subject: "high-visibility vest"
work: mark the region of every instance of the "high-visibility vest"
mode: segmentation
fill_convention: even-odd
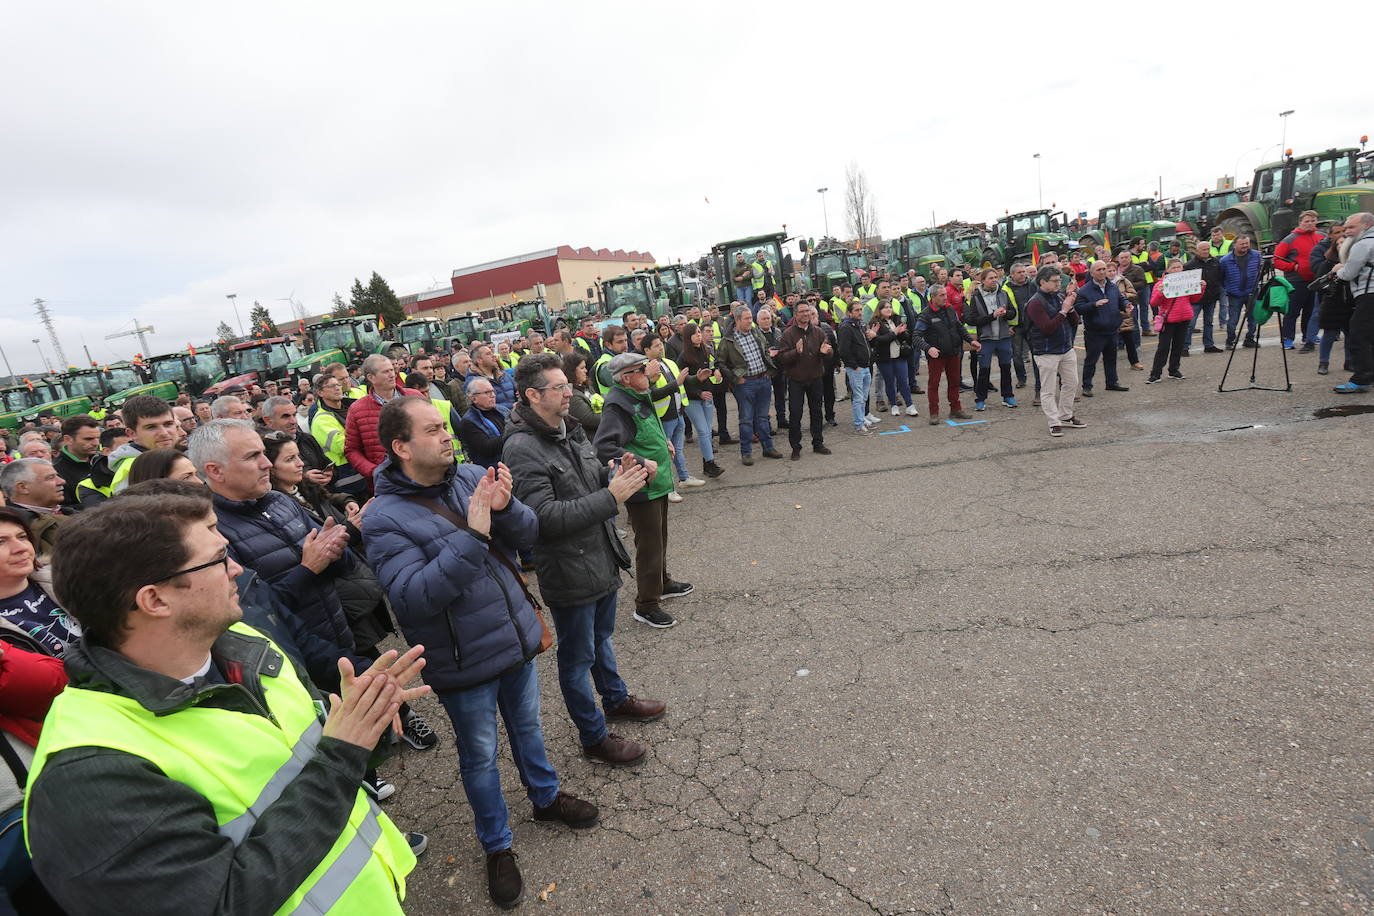
[[[861,286],[857,288],[856,293],[861,300],[866,302],[876,296],[876,284],[870,284],[866,286]]]
[[[520,357],[513,352],[505,356],[498,356],[498,363],[505,369],[513,370],[518,362]]]
[[[98,494],[107,499],[120,492],[127,486],[127,482],[133,463],[139,456],[135,454],[124,457],[113,468],[109,484],[102,486],[97,484],[93,476],[88,476],[77,484],[76,491],[76,499],[78,503],[94,494]]]
[[[837,325],[847,317],[847,305],[840,297],[833,297],[828,300],[821,300],[820,305],[821,309],[829,316],[832,323]]]
[[[105,408],[93,408],[87,412],[90,417],[98,421],[103,421],[109,413]]]
[[[1142,270],[1148,259],[1148,254],[1143,252],[1139,256],[1132,256],[1132,262],[1142,265]],[[1154,274],[1148,270],[1145,270],[1146,283],[1154,283]]]
[[[712,324],[712,338],[714,344],[718,345],[724,336],[721,325],[719,321],[714,321]]]
[[[600,393],[590,392],[588,398],[591,408],[593,412],[598,414],[602,412],[604,404],[604,397]]]
[[[1219,258],[1230,252],[1233,240],[1223,237],[1223,242],[1221,246],[1209,245],[1210,253],[1213,258]]]
[[[1008,322],[1009,326],[1014,327],[1018,326],[1020,322],[1021,312],[1021,308],[1012,289],[1009,281],[1005,281],[1000,288],[1006,292],[1012,305],[1016,311],[1016,317]]]
[[[911,306],[913,315],[918,315],[924,310],[925,304],[921,297],[914,289],[908,288],[905,292],[905,297]]]
[[[454,460],[459,463],[466,463],[466,454],[451,422],[452,406],[450,401],[440,398],[430,398],[431,402],[439,412],[443,423],[450,436],[453,448]]]
[[[664,388],[668,386],[670,377],[675,382],[680,369],[676,364],[665,356],[659,360],[662,365],[662,371],[654,383],[654,388]],[[679,391],[671,394],[667,394],[654,398],[653,402],[657,415],[661,419],[666,415],[670,400],[678,398],[679,409],[681,405]]]
[[[591,352],[590,344],[581,336],[576,336],[574,339],[575,344],[589,353]]]
[[[219,834],[237,846],[251,834],[262,811],[271,806],[311,760],[323,732],[322,715],[283,651],[267,640],[281,666],[276,676],[262,676],[263,699],[272,718],[202,704],[165,715],[154,714],[130,697],[72,686],[57,696],[50,707],[30,772],[30,784],[37,780],[51,756],[62,750],[83,747],[109,748],[146,760],[161,773],[202,796],[213,813]],[[416,862],[405,837],[359,786],[355,793],[347,821],[330,850],[280,907],[276,913],[401,914],[407,876]],[[243,623],[234,623],[230,630],[256,640],[266,638]],[[28,843],[28,807],[33,795],[25,797],[25,838]]]
[[[332,412],[321,406],[316,409],[310,425],[310,434],[321,447],[327,459],[335,466],[345,465],[344,447],[346,431],[345,426]]]
[[[348,390],[345,396],[352,400],[357,400],[367,396],[368,390],[365,385],[358,385]]]
[[[772,261],[766,261],[762,264],[756,261],[751,262],[752,275],[751,278],[752,289],[757,290],[762,289],[765,284],[765,272],[772,273],[776,282],[777,275]]]
[[[600,394],[604,391],[599,376],[599,371],[601,367],[607,364],[613,359],[615,354],[607,352],[603,352],[601,356],[596,360],[589,376],[589,383],[590,389],[595,393]]]

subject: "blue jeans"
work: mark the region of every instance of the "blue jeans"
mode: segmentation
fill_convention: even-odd
[[[755,309],[753,293],[751,287],[735,287],[734,290],[736,300],[751,307],[751,310]]]
[[[1328,362],[1336,340],[1342,336],[1342,331],[1339,329],[1327,329],[1322,331],[1319,349],[1319,362]],[[1347,338],[1346,357],[1348,360],[1348,340]]]
[[[540,696],[536,670],[533,661],[509,670],[496,679],[465,690],[442,693],[438,695],[453,724],[458,748],[460,775],[473,813],[479,841],[488,855],[512,846],[508,811],[500,786],[496,758],[498,742],[496,720],[498,708],[505,724],[514,761],[532,804],[542,808],[554,803],[560,782],[546,755],[540,722]]]
[[[899,395],[901,400],[909,408],[912,404],[910,382],[908,374],[908,361],[899,357],[876,363],[883,378],[884,386],[889,406],[898,407]]]
[[[1285,342],[1294,343],[1299,332],[1303,334],[1303,343],[1315,339],[1308,331],[1316,317],[1315,294],[1306,282],[1302,280],[1295,274],[1285,274],[1286,279],[1294,286],[1290,296],[1290,311],[1282,317],[1280,324],[1281,336]]]
[[[1233,345],[1237,340],[1237,333],[1243,316],[1246,339],[1253,339],[1255,332],[1253,311],[1249,307],[1249,301],[1248,297],[1226,295],[1227,307],[1227,347]]]
[[[1011,337],[1000,339],[982,339],[982,348],[978,355],[978,369],[975,381],[975,400],[986,400],[990,387],[992,362],[995,355],[999,366],[1000,376],[999,391],[1004,400],[1014,396],[1012,388],[1012,370],[1013,346]]]
[[[871,371],[867,368],[856,369],[845,367],[847,387],[849,391],[854,428],[858,430],[864,428],[867,413],[866,406],[872,380]]]
[[[1191,349],[1193,338],[1200,315],[1202,322],[1202,338],[1204,347],[1214,347],[1215,343],[1213,333],[1213,318],[1217,307],[1217,303],[1208,303],[1195,306],[1195,315],[1188,329],[1185,347]]]
[[[766,375],[755,379],[745,379],[735,383],[734,393],[739,411],[739,444],[742,457],[751,455],[753,437],[757,433],[762,450],[767,451],[774,448],[769,413],[772,400],[772,382]]]
[[[711,439],[711,431],[714,418],[714,406],[713,401],[688,400],[684,404],[684,410],[687,417],[691,422],[695,431],[698,444],[704,461],[711,462],[715,459]]]
[[[1311,316],[1306,325],[1304,332],[1304,341],[1317,342],[1321,336],[1320,321],[1321,297],[1314,290],[1313,295],[1313,306]]]
[[[677,418],[663,420],[662,424],[666,439],[673,444],[674,452],[672,459],[678,481],[686,480],[690,476],[685,459],[685,421],[680,414]]]
[[[571,606],[549,606],[559,639],[556,654],[560,687],[570,716],[578,730],[581,743],[585,746],[592,746],[604,741],[608,733],[604,714],[598,707],[588,683],[589,674],[605,710],[613,710],[628,697],[628,688],[618,674],[612,642],[616,619],[618,590],[614,590],[596,602]]]

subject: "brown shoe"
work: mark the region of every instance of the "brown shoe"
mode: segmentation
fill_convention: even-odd
[[[971,415],[966,410],[961,409],[950,412],[950,417],[955,419],[964,420],[972,419]]]
[[[543,808],[534,805],[533,814],[535,820],[544,821],[560,821],[575,829],[585,829],[595,824],[599,817],[599,812],[595,805],[559,790],[552,805]]]
[[[764,457],[772,459],[782,459],[783,457],[782,453],[775,448],[771,449],[768,449],[763,452]]]
[[[625,739],[613,734],[609,734],[599,745],[583,746],[583,751],[586,756],[614,765],[632,765],[641,762],[647,750],[647,745]]]
[[[639,721],[654,721],[665,715],[667,703],[663,701],[641,699],[631,694],[620,704],[616,708],[605,713],[606,719],[631,719]]]

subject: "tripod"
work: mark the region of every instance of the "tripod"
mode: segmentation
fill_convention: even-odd
[[[1257,294],[1253,302],[1247,302],[1247,307],[1254,322],[1255,344],[1250,377],[1247,385],[1230,388],[1225,387],[1239,343],[1239,338],[1230,348],[1227,364],[1217,390],[1222,393],[1251,390],[1292,392],[1293,388],[1286,355],[1288,351],[1281,346],[1281,352],[1286,386],[1279,388],[1256,384],[1258,357],[1261,351],[1260,342],[1263,326],[1272,315],[1267,306],[1269,288],[1275,281],[1275,273],[1271,255],[1264,257],[1256,284]],[[1246,316],[1242,314],[1241,327]],[[1287,304],[1282,311],[1287,312]]]

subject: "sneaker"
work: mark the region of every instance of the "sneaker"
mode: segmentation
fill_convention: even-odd
[[[875,435],[865,424],[864,426],[858,427],[854,429],[854,434],[862,436],[871,437]]]
[[[724,445],[731,445],[737,443],[737,439],[727,434],[721,434],[718,439],[719,444]]]
[[[899,416],[901,412],[901,408],[897,405],[893,405],[890,409],[890,414],[893,416]]]
[[[1300,353],[1311,353],[1317,348],[1314,342],[1305,342],[1298,351]]]
[[[1282,339],[1282,348],[1285,350],[1294,350],[1294,344],[1293,340],[1289,339]]]
[[[486,856],[487,879],[489,895],[494,903],[501,909],[513,909],[519,902],[523,892],[523,880],[516,859],[516,854],[508,848]]]
[[[610,719],[627,719],[644,722],[654,721],[660,718],[665,714],[667,705],[664,701],[640,699],[631,694],[626,697],[618,706],[605,712],[605,718]]]
[[[406,839],[410,847],[413,854],[418,858],[427,850],[428,840],[426,835],[418,832],[410,832],[406,834]]]
[[[599,744],[581,747],[584,755],[592,759],[618,766],[627,766],[643,762],[647,749],[647,745],[626,739],[614,734],[609,734]]]
[[[1085,398],[1090,398],[1094,396],[1094,395],[1091,389],[1085,389],[1080,390],[1080,395]]]
[[[395,794],[395,786],[385,779],[375,775],[372,779],[364,778],[362,782],[363,787],[372,798],[378,801],[386,800]]]
[[[1348,382],[1333,388],[1334,392],[1343,394],[1364,393],[1371,391],[1371,385],[1362,385],[1351,382]]]
[[[986,410],[986,405],[985,401],[981,400],[975,400],[974,406],[975,410],[980,412]]]
[[[437,735],[418,714],[411,710],[404,720],[401,738],[415,750],[426,750],[435,747],[439,740]]]
[[[675,618],[658,608],[641,609],[637,608],[633,615],[634,619],[655,628],[669,628],[675,625]]]
[[[1014,408],[1018,407],[1018,403],[1014,397],[1005,398],[1003,402],[1005,407],[1010,408]]]
[[[689,476],[689,477],[679,482],[679,487],[700,487],[705,485],[705,480]]]
[[[741,456],[741,461],[744,466],[751,466],[755,463],[754,458],[750,455],[746,454]]]
[[[1071,428],[1078,429],[1086,428],[1087,424],[1075,416],[1068,419],[1064,424],[1065,425]]]
[[[1026,386],[1026,381],[1023,379],[1016,382],[1015,387],[1017,389],[1024,389]]]
[[[1327,375],[1329,372],[1329,362],[1319,362],[1317,373],[1321,375]]]
[[[684,498],[676,491],[670,491],[667,497],[669,503],[678,503],[682,502]]]
[[[1158,383],[1161,379],[1158,377],[1151,377],[1146,379],[1146,385],[1152,385]]]
[[[1203,353],[1221,353],[1225,352],[1222,348],[1214,346],[1209,346],[1204,348]]]
[[[1168,371],[1169,378],[1181,380],[1187,377],[1180,371]]]
[[[1259,348],[1259,343],[1255,340],[1250,338],[1246,338],[1243,343],[1243,348]]]
[[[670,580],[668,584],[664,587],[661,593],[661,598],[666,599],[677,598],[687,596],[694,592],[694,587],[689,583]]]
[[[969,391],[974,390],[974,385],[970,382],[965,381],[961,381],[960,386],[960,391]]]
[[[905,414],[908,416],[915,417],[919,415],[918,408],[913,404],[906,407]]]
[[[535,820],[546,821],[560,821],[575,829],[583,829],[593,826],[599,818],[599,812],[596,806],[559,790],[553,803],[543,808],[535,806],[533,812]]]
[[[823,444],[821,445],[812,447],[815,454],[826,455],[833,454],[832,450]]]
[[[1064,433],[1061,426],[1055,425],[1057,426],[1051,426],[1049,432],[1050,436],[1055,437],[1062,437]]]
[[[704,462],[704,471],[708,477],[713,479],[721,476],[724,472],[714,460],[708,462]]]
[[[871,427],[876,425],[882,422],[882,418],[871,414],[868,414],[865,419],[865,423]]]

